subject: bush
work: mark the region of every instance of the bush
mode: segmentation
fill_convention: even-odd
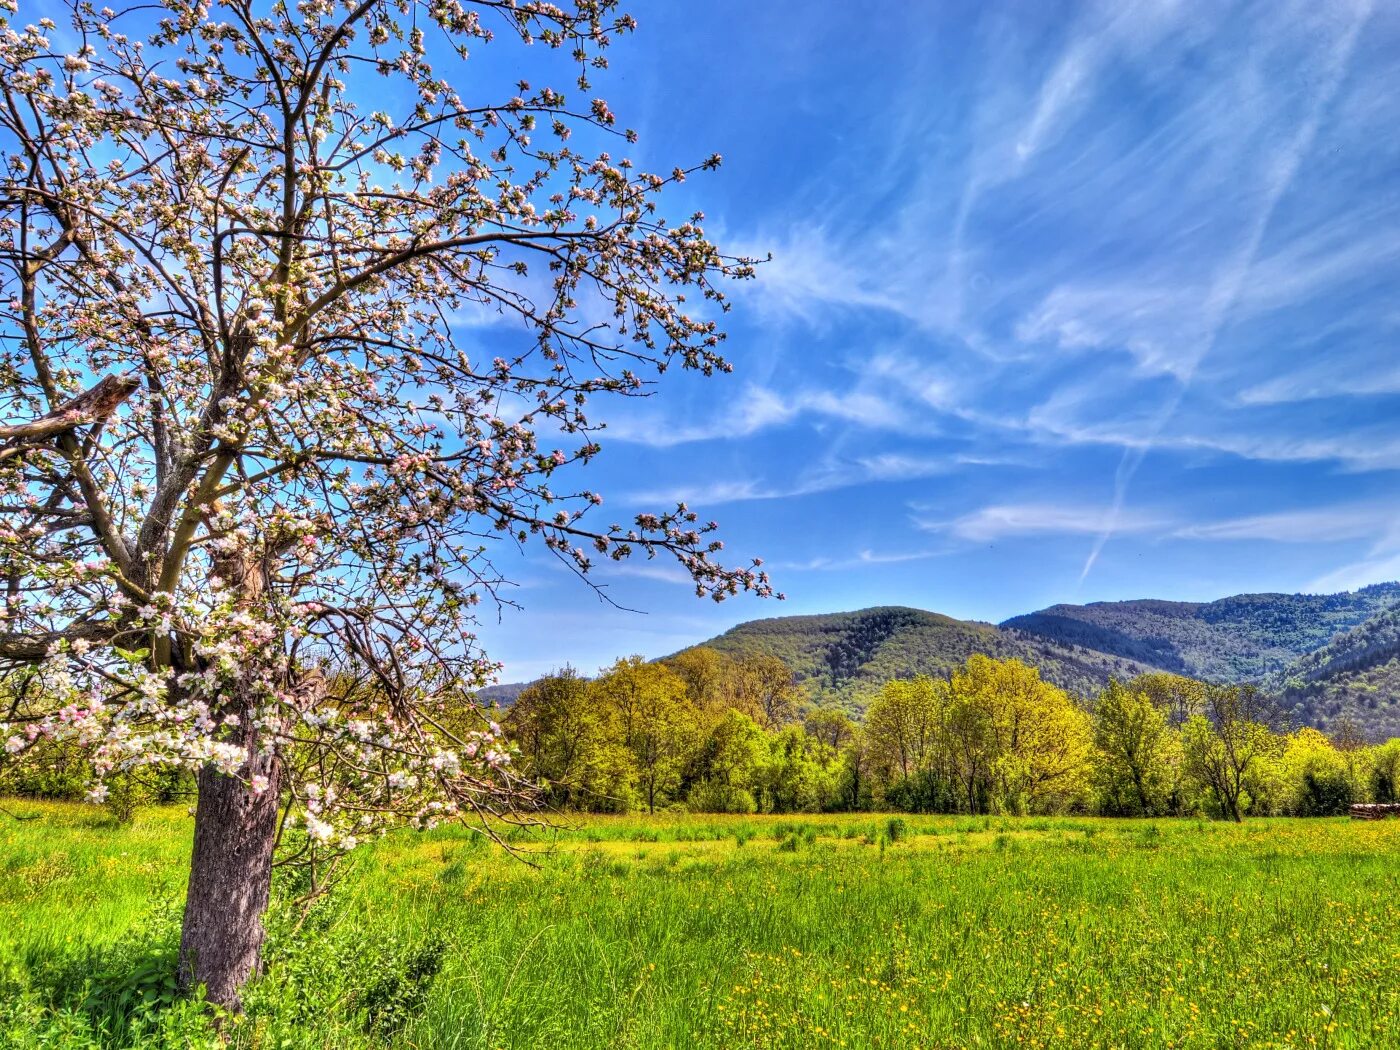
[[[1331,771],[1311,772],[1305,774],[1299,805],[1299,816],[1325,816],[1346,815],[1354,799],[1351,783],[1345,775]]]
[[[445,945],[441,939],[433,938],[418,944],[394,943],[383,948],[374,960],[365,986],[352,1000],[352,1007],[363,1012],[362,1024],[366,1033],[382,1037],[396,1034],[419,1012],[426,1001],[434,979],[442,968]]]
[[[757,812],[758,807],[753,795],[747,790],[718,782],[706,780],[699,783],[691,790],[687,802],[687,807],[691,812],[708,813],[750,814]]]

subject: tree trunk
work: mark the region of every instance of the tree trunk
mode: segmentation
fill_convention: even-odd
[[[272,755],[254,753],[245,769],[247,777],[257,774],[268,777],[267,789],[258,795],[242,781],[207,767],[199,772],[194,841],[180,949],[180,985],[188,992],[203,984],[208,1001],[235,1012],[240,1007],[240,987],[260,969],[260,951],[264,934],[262,919],[269,901],[271,870],[279,811],[280,765]]]

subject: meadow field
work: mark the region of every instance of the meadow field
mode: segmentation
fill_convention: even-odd
[[[391,836],[359,854],[334,893],[304,915],[283,907],[270,920],[267,974],[247,992],[245,1015],[225,1027],[231,1045],[253,1047],[593,1048],[606,1047],[1400,1047],[1400,823],[1289,819],[1224,822],[862,816],[588,818],[515,838],[529,864],[459,828]],[[97,807],[12,802],[0,823],[0,1043],[8,1047],[170,1046],[217,1045],[197,1006],[173,1000],[173,967],[190,824],[182,808],[144,810],[130,827],[115,827]]]

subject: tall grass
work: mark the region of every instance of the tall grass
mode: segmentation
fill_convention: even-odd
[[[301,923],[280,912],[269,921],[268,974],[248,991],[246,1016],[224,1028],[231,1045],[254,1047],[576,1048],[613,1047],[1400,1047],[1400,824],[1261,819],[1240,827],[1196,822],[901,817],[901,824],[861,815],[814,818],[598,818],[517,839],[535,866],[505,856],[459,829],[392,837],[365,852],[338,891]],[[40,820],[0,825],[0,1044],[18,1046],[177,1046],[211,1038],[197,1005],[170,1005],[166,993],[189,827],[182,812],[146,811],[131,828],[104,827],[79,808],[26,806]]]

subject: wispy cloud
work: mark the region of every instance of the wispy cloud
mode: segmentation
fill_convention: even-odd
[[[667,448],[699,442],[743,438],[790,424],[802,418],[850,423],[871,429],[905,432],[930,431],[927,421],[921,424],[908,413],[904,406],[872,390],[806,388],[784,393],[753,384],[728,403],[725,411],[706,422],[682,422],[657,413],[634,412],[618,416],[606,429],[606,438],[658,448]]]
[[[606,438],[660,448],[666,448],[694,442],[749,436],[770,428],[788,423],[798,415],[798,409],[791,401],[764,387],[751,384],[728,403],[727,409],[720,417],[697,423],[685,423],[657,412],[649,413],[637,410],[617,415],[606,429]]]
[[[874,482],[907,482],[966,469],[1001,465],[990,457],[970,457],[955,453],[943,454],[878,453],[843,460],[834,458],[818,462],[792,480],[767,482],[752,478],[701,481],[633,493],[626,497],[629,503],[667,505],[684,502],[693,508],[759,500],[783,499],[814,495]]]
[[[1201,338],[1193,345],[1178,376],[1181,384],[1165,402],[1147,445],[1125,451],[1115,475],[1113,501],[1107,521],[1092,545],[1080,575],[1081,582],[1089,576],[1103,549],[1119,529],[1130,484],[1156,438],[1178,410],[1199,366],[1213,347],[1245,285],[1278,204],[1291,187],[1303,158],[1310,152],[1324,114],[1349,67],[1360,30],[1370,16],[1370,0],[1357,6],[1354,16],[1328,50],[1324,71],[1304,118],[1267,167],[1262,200],[1249,229],[1233,257],[1216,277],[1203,305],[1205,318]]]
[[[1301,544],[1344,543],[1369,540],[1369,548],[1362,558],[1352,558],[1342,565],[1313,579],[1304,589],[1318,593],[1349,590],[1375,582],[1400,578],[1400,506],[1393,503],[1370,502],[1288,511],[1231,519],[1183,528],[1175,534],[1183,538],[1220,541],[1261,541]]]
[[[1320,508],[1295,510],[1241,517],[1182,527],[1173,534],[1181,538],[1218,541],[1255,540],[1295,543],[1321,543],[1382,537],[1393,533],[1400,518],[1400,506],[1381,504],[1357,504]]]
[[[630,561],[610,562],[596,571],[600,579],[609,576],[620,576],[637,578],[677,585],[693,586],[694,582],[693,578],[677,564],[658,561]]]
[[[1065,535],[1093,535],[1103,530],[1111,508],[1069,504],[1025,503],[987,506],[949,521],[920,520],[918,526],[928,531],[943,532],[967,541],[986,542],[1011,537],[1054,534]],[[1120,515],[1119,527],[1125,531],[1142,532],[1158,530],[1167,522],[1163,517],[1144,512]]]
[[[737,479],[684,484],[664,489],[644,490],[624,496],[625,502],[632,504],[664,507],[683,503],[690,507],[700,508],[738,502],[777,498],[791,494],[753,479]]]
[[[774,571],[796,572],[819,571],[843,571],[868,567],[909,563],[944,557],[956,552],[954,547],[902,552],[881,552],[865,549],[850,557],[817,557],[801,561],[777,561],[768,566]]]
[[[1325,367],[1317,367],[1274,378],[1250,387],[1241,392],[1238,399],[1243,405],[1269,405],[1286,404],[1337,397],[1376,396],[1400,394],[1400,367],[1378,368],[1370,361],[1355,362],[1352,368],[1332,357]]]
[[[1352,562],[1312,579],[1303,589],[1311,593],[1330,593],[1353,590],[1378,582],[1400,580],[1400,551],[1393,551]]]

